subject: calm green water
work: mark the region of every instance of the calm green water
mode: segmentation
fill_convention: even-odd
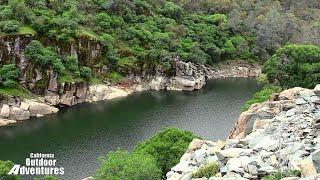
[[[97,158],[105,154],[109,151],[121,148],[130,150],[134,147],[136,143],[149,137],[163,127],[176,127],[186,129],[193,132],[197,135],[210,140],[225,139],[228,133],[232,128],[236,120],[240,113],[240,109],[244,102],[250,98],[253,93],[259,90],[259,86],[251,79],[227,79],[210,81],[204,89],[194,92],[162,92],[150,91],[141,93],[137,93],[124,98],[92,104],[81,104],[45,117],[26,121],[20,124],[0,128],[0,159],[5,160],[11,160],[17,163],[24,164],[25,159],[30,152],[50,153],[54,153],[57,160],[58,166],[64,166],[66,174],[61,179],[79,179],[93,174],[99,165]]]

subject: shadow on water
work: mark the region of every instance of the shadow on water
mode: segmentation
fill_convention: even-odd
[[[136,143],[149,137],[163,127],[176,127],[189,130],[202,137],[211,140],[224,139],[232,128],[240,112],[241,106],[260,88],[253,79],[225,79],[209,81],[205,88],[194,92],[180,92],[150,91],[134,94],[124,98],[103,102],[88,104],[82,104],[66,109],[62,110],[58,113],[40,118],[29,120],[19,124],[0,128],[0,159],[5,160],[11,160],[17,163],[24,164],[25,159],[30,152],[54,153],[57,160],[58,166],[64,166],[66,174],[61,179],[77,179],[92,175],[98,166],[97,157],[104,155],[109,151],[119,148],[132,150]]]

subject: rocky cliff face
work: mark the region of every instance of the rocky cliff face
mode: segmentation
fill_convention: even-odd
[[[238,64],[240,63],[231,64],[224,67],[215,69],[189,62],[183,62],[177,57],[172,59],[171,65],[174,67],[171,75],[169,76],[159,70],[155,75],[146,74],[142,76],[136,76],[129,78],[130,82],[130,86],[123,88],[103,84],[97,85],[91,85],[86,82],[74,82],[58,83],[58,74],[50,70],[42,72],[24,58],[23,51],[28,43],[32,41],[33,37],[26,35],[14,35],[10,36],[0,37],[0,64],[14,63],[19,67],[20,73],[19,79],[20,83],[34,93],[37,98],[29,99],[7,96],[3,96],[0,102],[0,106],[2,114],[0,114],[0,126],[15,122],[56,112],[59,110],[55,107],[66,107],[85,102],[99,101],[127,95],[133,92],[147,90],[182,90],[191,91],[201,89],[206,83],[207,79],[231,77],[248,77],[260,75],[260,68],[246,63]],[[92,69],[95,75],[99,75],[105,73],[106,67],[95,67],[94,65],[98,63],[101,57],[101,46],[96,40],[85,37],[80,37],[71,43],[64,43],[52,41],[44,41],[43,43],[51,46],[62,56],[74,55],[78,58],[80,65],[88,66]],[[35,112],[37,106],[39,107],[39,111]]]
[[[207,80],[212,79],[218,78],[241,77],[256,77],[261,74],[261,70],[259,66],[255,65],[252,65],[248,63],[244,63],[234,62],[219,68],[211,68],[201,65],[195,64],[191,62],[184,62],[176,59],[172,62],[175,68],[175,74],[171,77],[167,77],[162,74],[157,74],[150,82],[150,89],[158,90],[162,89],[171,90],[179,90],[192,91],[201,89],[205,85]]]
[[[246,112],[241,115],[235,128],[231,133],[228,140],[214,142],[195,139],[189,146],[186,153],[181,157],[180,162],[167,173],[167,178],[172,180],[179,179],[193,179],[192,174],[207,164],[215,162],[218,166],[218,173],[212,177],[203,177],[202,179],[218,180],[241,179],[259,179],[273,172],[291,170],[297,170],[301,171],[301,177],[291,177],[291,179],[307,179],[313,180],[320,179],[320,84],[314,90],[299,88],[288,89],[277,95],[273,96],[273,99],[263,103],[254,105]]]
[[[47,72],[42,72],[38,69],[31,63],[27,61],[23,54],[23,51],[29,42],[30,43],[33,39],[33,37],[29,35],[7,35],[9,36],[0,37],[0,63],[2,64],[15,63],[19,68],[20,72],[19,79],[20,83],[29,89],[34,93],[43,95],[48,85],[52,84],[51,80],[54,75],[49,69]],[[103,67],[95,67],[94,65],[98,63],[101,58],[102,51],[101,46],[97,40],[91,39],[87,37],[80,37],[74,41],[76,42],[69,43],[65,43],[50,41],[43,43],[53,47],[60,55],[64,56],[73,55],[77,57],[80,65],[87,66],[91,68],[96,75],[103,73]],[[55,75],[55,79],[58,77]],[[39,83],[36,82],[43,82]]]
[[[239,66],[229,66],[229,70],[213,69],[209,68],[203,65],[199,65],[189,62],[173,61],[175,69],[174,76],[168,77],[158,72],[157,75],[144,80],[134,80],[130,86],[126,87],[111,86],[103,84],[95,85],[91,85],[86,82],[57,83],[58,74],[48,70],[47,74],[48,84],[41,89],[37,89],[36,94],[42,96],[35,96],[37,98],[29,99],[7,96],[3,96],[0,102],[0,110],[4,113],[0,113],[0,126],[6,125],[31,118],[32,117],[40,117],[44,115],[57,112],[59,107],[69,107],[79,103],[100,101],[128,95],[134,92],[148,90],[160,90],[164,89],[169,90],[184,90],[191,91],[201,89],[206,83],[208,79],[228,77],[246,77],[255,76],[260,73],[260,68],[250,68]],[[133,79],[139,79],[137,76]],[[243,69],[240,71],[236,70],[238,69]],[[39,106],[38,110],[35,109]],[[35,92],[36,88],[33,89]]]

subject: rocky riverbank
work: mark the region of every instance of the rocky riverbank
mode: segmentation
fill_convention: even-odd
[[[45,91],[44,96],[35,96],[36,98],[29,99],[17,97],[2,95],[0,101],[0,126],[3,126],[22,121],[34,117],[40,117],[49,114],[58,112],[60,107],[69,107],[80,103],[101,101],[126,96],[132,93],[147,90],[181,90],[191,91],[200,89],[206,84],[207,80],[216,78],[239,77],[254,77],[260,74],[260,70],[259,66],[246,63],[236,63],[220,68],[213,69],[202,65],[198,65],[190,62],[188,63],[177,60],[174,63],[175,71],[174,76],[168,77],[163,73],[157,72],[155,76],[145,78],[141,77],[127,78],[131,85],[127,86],[102,84],[94,85],[85,82],[63,83],[58,83],[56,74],[52,73],[48,73],[49,79],[49,83]]]
[[[234,129],[230,134],[228,140],[214,142],[195,139],[191,142],[186,152],[180,159],[180,163],[173,167],[167,174],[167,178],[171,180],[184,179],[182,180],[194,179],[193,174],[206,165],[213,163],[217,165],[218,172],[215,176],[209,177],[203,177],[199,179],[219,180],[244,179],[261,179],[269,174],[281,171],[297,170],[301,172],[301,176],[297,177],[283,178],[283,180],[294,180],[298,179],[313,180],[320,179],[320,84],[314,90],[299,88],[288,89],[278,94],[274,94],[270,100],[263,103],[252,105],[248,111],[242,113]]]
[[[15,97],[11,96],[1,96],[1,100],[0,121],[0,126],[5,126],[11,124],[17,123],[34,117],[42,117],[42,116],[58,112],[60,109],[53,105],[58,105],[61,103],[70,102],[70,106],[78,103],[89,102],[93,102],[112,99],[126,96],[134,92],[133,89],[125,89],[115,86],[97,85],[88,86],[83,100],[79,101],[78,102],[76,90],[69,99],[64,95],[58,96],[58,95],[39,97],[31,99]]]

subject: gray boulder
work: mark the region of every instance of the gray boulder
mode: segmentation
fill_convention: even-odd
[[[20,120],[25,120],[30,118],[30,112],[28,111],[24,111],[23,109],[13,106],[11,106],[10,109],[10,114],[9,118],[15,120],[22,121]]]

